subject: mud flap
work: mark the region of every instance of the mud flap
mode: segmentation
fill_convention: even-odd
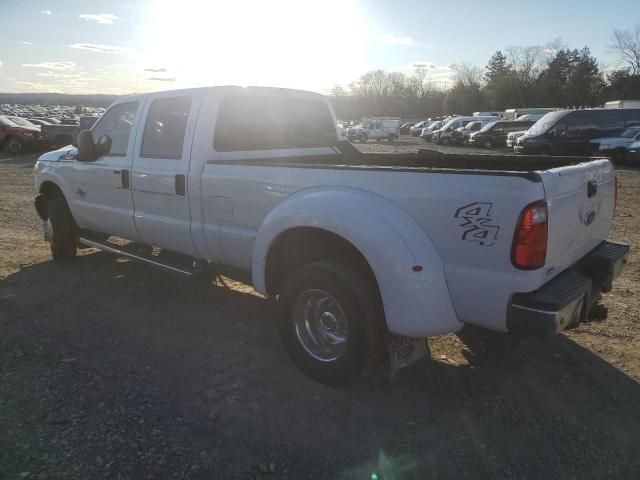
[[[426,338],[416,338],[393,335],[389,335],[387,340],[388,344],[388,350],[390,358],[390,377],[392,380],[399,370],[411,365],[423,357],[426,356],[429,350]]]

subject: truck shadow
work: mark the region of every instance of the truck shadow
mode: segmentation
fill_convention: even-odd
[[[465,361],[450,362],[433,355],[400,372],[392,382],[382,368],[373,379],[345,388],[332,388],[309,380],[298,371],[284,351],[273,322],[270,303],[246,285],[223,276],[217,282],[190,282],[100,252],[84,254],[69,266],[45,262],[28,266],[0,281],[0,349],[3,368],[21,372],[11,377],[10,393],[22,389],[23,409],[14,411],[14,428],[30,429],[31,418],[41,418],[51,411],[81,410],[85,419],[68,427],[79,431],[78,439],[104,417],[127,423],[140,417],[166,439],[187,443],[189,455],[183,461],[224,478],[245,478],[253,472],[256,462],[274,462],[276,472],[264,478],[370,478],[374,471],[379,478],[636,478],[640,470],[636,444],[640,434],[640,385],[606,361],[562,335],[547,344],[467,328],[458,335],[429,340],[434,350]],[[36,370],[38,380],[54,391],[45,403],[30,390]],[[117,461],[136,464],[139,456],[132,450]],[[138,450],[149,448],[158,440],[141,437]],[[78,440],[77,456],[93,456]],[[106,452],[112,437],[103,432]]]

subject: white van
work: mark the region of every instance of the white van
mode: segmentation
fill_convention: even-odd
[[[392,117],[367,117],[357,126],[348,130],[347,135],[348,139],[352,141],[357,140],[363,143],[370,139],[382,140],[385,139],[391,142],[397,139],[400,133],[400,118]]]

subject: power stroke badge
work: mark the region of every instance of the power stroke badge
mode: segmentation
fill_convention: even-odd
[[[462,236],[462,240],[475,242],[483,246],[491,246],[495,244],[500,227],[496,225],[492,224],[491,211],[493,204],[484,202],[477,202],[461,207],[456,211],[455,218],[462,219],[465,221],[460,225],[464,230]]]

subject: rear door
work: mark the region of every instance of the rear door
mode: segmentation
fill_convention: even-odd
[[[545,268],[549,275],[560,272],[577,261],[608,237],[612,222],[615,198],[615,176],[612,164],[607,160],[595,160],[572,166],[562,167],[540,172],[548,205],[549,224],[547,259]]]
[[[141,130],[136,142],[131,180],[133,196],[135,225],[142,241],[145,243],[190,256],[198,256],[191,235],[191,218],[190,214],[188,174],[190,167],[190,156],[193,132],[202,94],[199,90],[179,92],[163,92],[149,95],[142,115]]]

